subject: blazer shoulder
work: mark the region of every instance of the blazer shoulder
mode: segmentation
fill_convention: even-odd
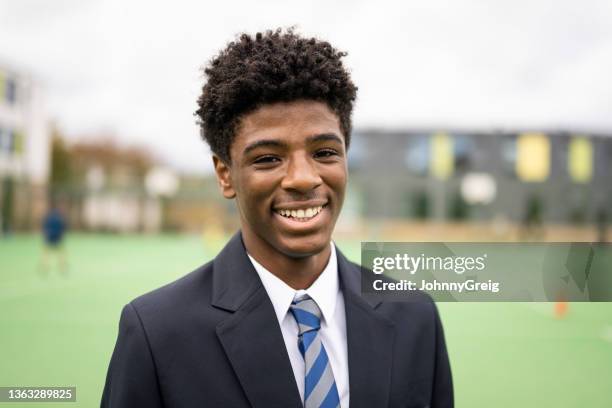
[[[212,284],[212,261],[201,266],[182,277],[174,281],[135,298],[130,302],[139,315],[143,313],[150,314],[166,313],[174,311],[179,311],[184,308],[193,307],[193,305],[205,302],[210,299],[210,295]]]

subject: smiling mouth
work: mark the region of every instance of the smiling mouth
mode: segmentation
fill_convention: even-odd
[[[293,210],[285,209],[275,209],[274,212],[275,212],[283,217],[297,221],[304,222],[311,220],[319,214],[325,206],[326,205],[320,206],[311,207],[300,209],[291,209]]]

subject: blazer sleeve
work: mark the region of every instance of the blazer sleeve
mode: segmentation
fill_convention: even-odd
[[[436,338],[436,347],[435,370],[433,386],[432,401],[431,408],[450,408],[454,407],[454,400],[452,378],[449,360],[444,337],[443,329],[437,308],[433,303],[435,316]]]
[[[151,349],[142,323],[134,306],[130,303],[124,307],[120,319],[118,336],[109,366],[101,403],[101,408],[114,408],[145,407],[152,408],[163,407],[155,365]]]

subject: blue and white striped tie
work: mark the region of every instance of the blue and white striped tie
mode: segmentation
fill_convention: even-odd
[[[292,302],[290,309],[299,326],[298,345],[305,362],[304,408],[335,408],[340,406],[338,393],[329,359],[320,337],[319,332],[321,317],[321,311],[313,299],[307,295]]]

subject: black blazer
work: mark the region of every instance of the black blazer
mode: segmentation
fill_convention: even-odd
[[[109,367],[101,403],[102,407],[122,408],[193,407],[202,408],[213,407],[300,408],[302,404],[281,332],[272,304],[246,253],[241,237],[238,232],[214,260],[173,283],[137,298],[123,308],[119,326],[119,334]],[[360,296],[360,267],[350,262],[337,250],[340,285],[344,295],[346,315],[350,395],[350,407],[453,407],[453,394],[450,368],[441,323],[434,303],[424,296],[421,302],[382,302]]]

